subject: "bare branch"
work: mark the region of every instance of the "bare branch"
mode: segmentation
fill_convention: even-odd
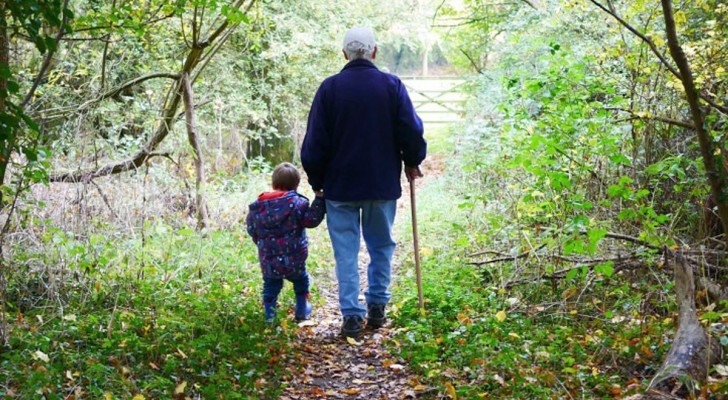
[[[638,30],[632,26],[613,11],[595,0],[588,0],[592,3],[611,16],[627,29],[647,44],[655,55],[658,57],[661,62],[672,74],[681,79],[680,73],[672,66],[666,58],[657,48],[654,42]]]
[[[527,257],[541,249],[547,245],[545,243],[534,249],[525,251],[517,255],[513,256],[509,256],[493,259],[482,261],[474,262],[470,262],[466,264],[471,265],[479,266],[494,263],[510,261],[515,261],[515,260]]]
[[[154,73],[138,77],[124,83],[119,86],[104,93],[98,97],[88,101],[75,108],[75,110],[84,110],[90,107],[90,106],[103,100],[117,95],[127,89],[152,79],[159,78],[166,78],[178,80],[180,76],[176,74],[162,72],[160,73]]]
[[[183,97],[185,109],[186,123],[188,139],[193,151],[196,174],[196,202],[198,225],[198,229],[204,229],[209,227],[209,222],[207,206],[204,196],[206,183],[206,178],[204,160],[196,130],[196,122],[194,110],[194,99],[189,74],[185,71],[182,78]]]
[[[483,72],[481,67],[476,64],[476,63],[470,55],[470,54],[465,51],[464,49],[460,48],[457,49],[466,57],[471,64],[471,66],[475,69],[477,73],[482,74]]]
[[[653,53],[657,56],[660,61],[668,70],[672,74],[682,81],[681,72],[673,66],[659,50],[653,41],[620,17],[612,10],[595,0],[588,0],[593,4],[611,16],[627,29],[647,44]],[[718,104],[709,93],[703,91],[699,93],[700,98],[702,99],[712,107],[724,114],[728,115],[728,106]]]
[[[55,53],[58,47],[58,44],[65,33],[65,29],[68,21],[68,15],[64,12],[67,8],[69,0],[65,0],[63,6],[62,11],[63,15],[61,23],[55,38],[56,46],[51,49],[47,49],[47,53],[44,59],[40,69],[31,87],[25,97],[20,104],[20,108],[24,108],[30,102],[41,81],[44,77]]]
[[[187,56],[180,75],[165,74],[163,75],[177,80],[170,87],[168,97],[165,101],[163,115],[155,133],[148,141],[141,150],[128,159],[118,162],[109,164],[96,170],[71,172],[51,176],[49,180],[53,182],[76,182],[87,181],[96,177],[118,173],[138,168],[150,158],[157,155],[154,151],[170,132],[177,117],[177,111],[182,100],[182,81],[181,76],[185,73],[189,74],[199,63],[205,47],[214,43],[219,35],[223,33],[230,24],[227,18],[214,32],[209,38],[191,49]],[[196,77],[206,66],[206,62],[194,72]],[[233,7],[241,7],[246,0],[238,0]],[[252,0],[245,11],[249,11],[256,0]],[[208,59],[215,54],[207,52]]]
[[[688,129],[694,130],[695,126],[690,122],[686,121],[676,120],[671,118],[656,116],[647,116],[642,114],[642,113],[631,110],[615,107],[605,107],[604,110],[620,111],[628,113],[632,116],[631,120],[633,119],[648,120],[653,120],[666,123],[672,125],[679,126]]]

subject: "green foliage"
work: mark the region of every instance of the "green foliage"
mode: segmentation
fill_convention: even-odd
[[[404,298],[396,303],[396,321],[400,332],[394,345],[427,382],[445,388],[452,384],[460,398],[474,398],[485,395],[500,398],[546,398],[576,396],[599,398],[635,393],[639,387],[630,383],[651,377],[669,347],[665,339],[674,333],[675,326],[671,318],[659,317],[669,310],[663,309],[653,315],[646,315],[642,305],[665,307],[654,300],[642,299],[627,283],[601,278],[596,285],[584,288],[566,283],[554,292],[546,286],[534,285],[522,292],[505,292],[484,285],[479,271],[462,263],[459,253],[446,250],[424,258],[423,265],[427,315],[421,316],[412,285],[401,290]],[[658,282],[639,282],[651,286],[654,293],[663,296],[670,292],[670,287],[660,287]],[[610,265],[604,264],[599,273],[607,279],[611,276]],[[579,291],[587,301],[577,302],[571,297]]]
[[[53,313],[45,311],[45,304],[52,305],[54,299],[39,295],[33,307],[26,306],[28,285],[21,285],[22,279],[11,279],[10,297],[19,299],[8,304],[9,315],[16,327],[8,350],[0,358],[3,381],[2,395],[17,398],[35,398],[39,393],[51,399],[69,396],[127,398],[140,395],[150,398],[170,397],[181,382],[186,382],[185,395],[212,398],[225,393],[226,398],[255,398],[277,396],[284,374],[281,366],[288,356],[289,331],[286,324],[273,331],[263,323],[259,297],[260,281],[255,248],[242,231],[216,232],[204,239],[189,229],[176,230],[162,223],[148,226],[149,232],[144,246],[132,238],[118,237],[112,242],[99,234],[80,240],[56,229],[49,230],[46,239],[54,244],[58,253],[26,255],[33,258],[44,257],[48,264],[60,261],[68,262],[69,273],[83,272],[84,278],[63,292],[66,306]],[[26,279],[46,279],[36,273],[24,273]]]

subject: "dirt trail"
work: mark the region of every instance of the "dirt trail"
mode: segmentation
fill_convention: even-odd
[[[393,336],[391,319],[379,330],[365,329],[358,339],[352,342],[340,335],[341,318],[338,306],[337,282],[333,268],[313,276],[312,284],[317,286],[318,294],[312,319],[301,324],[296,331],[298,339],[287,367],[294,375],[286,384],[282,399],[313,399],[320,398],[343,399],[409,399],[420,398],[432,391],[411,370],[403,360],[391,354],[385,345]],[[429,181],[442,173],[442,160],[430,156],[423,166],[426,177],[417,181],[417,189],[425,186]],[[409,183],[402,181],[403,195],[398,202],[398,215],[396,224],[402,224],[410,213]],[[398,239],[393,268],[393,285],[397,284],[399,264],[403,253],[411,252],[412,244]],[[359,268],[362,292],[367,287],[366,272],[369,258],[362,240],[359,257]],[[364,302],[362,293],[359,298]]]

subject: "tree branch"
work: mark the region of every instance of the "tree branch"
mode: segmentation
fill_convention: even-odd
[[[653,41],[620,17],[614,12],[597,1],[595,0],[588,0],[592,3],[611,16],[627,29],[647,44],[655,55],[656,55],[664,66],[674,75],[678,78],[681,79],[680,73],[672,66],[661,52],[657,48]]]
[[[58,43],[59,43],[64,34],[68,19],[68,16],[65,11],[67,8],[69,0],[65,0],[62,9],[63,16],[62,19],[61,24],[55,38],[56,45],[52,49],[48,49],[40,69],[31,87],[25,97],[20,104],[20,108],[24,109],[31,100],[41,81],[45,75],[55,53],[58,47]]]
[[[611,16],[627,29],[648,45],[653,53],[657,56],[661,63],[676,77],[682,81],[681,72],[670,64],[665,57],[657,48],[652,40],[618,16],[615,12],[601,4],[595,0],[588,0],[593,4]],[[698,96],[711,106],[723,114],[728,115],[728,106],[718,104],[708,92],[701,91]]]
[[[545,243],[533,249],[525,251],[517,255],[513,256],[509,256],[493,259],[475,262],[471,262],[465,263],[468,265],[472,265],[479,266],[494,263],[510,261],[515,261],[515,260],[527,257],[541,249],[547,245]]]
[[[94,99],[88,101],[73,109],[76,110],[84,110],[90,107],[90,106],[103,100],[115,96],[129,88],[155,78],[167,78],[177,80],[180,78],[180,74],[161,72],[159,73],[153,73],[135,78],[124,83],[117,87],[106,92]]]
[[[651,116],[641,115],[641,113],[626,109],[615,107],[607,107],[603,108],[606,110],[621,111],[630,114],[633,118],[630,119],[653,120],[666,123],[672,125],[679,126],[691,130],[695,130],[695,126],[691,122],[678,120],[665,117],[655,116]]]
[[[151,157],[155,155],[154,150],[166,137],[171,131],[177,116],[177,111],[182,100],[182,77],[185,73],[190,74],[200,61],[204,48],[214,43],[217,38],[230,25],[227,18],[209,38],[191,49],[185,60],[181,73],[177,75],[166,74],[162,75],[176,80],[170,88],[168,97],[165,101],[163,115],[155,133],[148,141],[141,150],[128,159],[118,162],[109,164],[97,170],[72,172],[52,175],[49,180],[53,182],[76,182],[87,181],[96,177],[114,174],[138,168]],[[233,7],[241,7],[245,0],[238,0]],[[251,9],[256,0],[252,0],[245,12]],[[199,74],[206,64],[206,63],[194,73]],[[139,77],[135,84],[140,82]]]

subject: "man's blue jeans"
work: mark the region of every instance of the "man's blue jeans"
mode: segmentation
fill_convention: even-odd
[[[360,285],[358,266],[358,256],[360,245],[360,232],[362,233],[370,258],[367,273],[369,287],[365,292],[365,297],[368,304],[387,304],[392,295],[388,290],[391,279],[391,263],[396,244],[392,237],[391,232],[396,210],[396,200],[343,202],[326,200],[327,225],[333,247],[336,264],[336,273],[339,285],[339,295],[340,311],[344,317],[351,316],[365,317],[366,309],[358,300]]]

